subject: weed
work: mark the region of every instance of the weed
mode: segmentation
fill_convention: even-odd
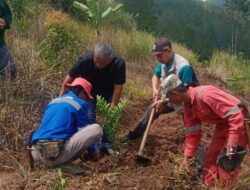
[[[61,169],[57,169],[56,173],[57,175],[57,179],[52,182],[50,186],[51,188],[51,190],[65,190],[68,185],[68,181],[62,177],[62,173]]]
[[[67,25],[61,24],[53,24],[51,25],[50,25],[47,33],[45,38],[40,45],[39,49],[40,51],[40,57],[44,59],[45,60],[48,67],[57,68],[64,66],[71,63],[74,63],[79,53],[78,50],[79,50],[80,42],[78,36],[75,35],[74,31],[67,27]]]
[[[144,89],[137,87],[140,85],[135,84],[133,80],[133,83],[132,81],[128,81],[124,87],[124,93],[127,99],[131,101],[138,101],[146,98],[151,96],[151,91],[150,93]]]
[[[31,6],[30,5],[31,2],[27,0],[11,0],[10,3],[11,8],[13,13],[14,21],[16,24],[16,26],[17,30],[23,33],[27,31],[29,27],[30,23],[31,25],[32,17],[34,16],[34,12],[32,8],[34,8],[35,7]]]
[[[228,84],[230,89],[234,94],[239,95],[247,96],[250,94],[250,90],[249,85],[247,85],[250,81],[250,67],[246,60],[236,56],[233,56],[225,52],[215,52],[212,57],[210,61],[210,63],[208,67],[208,70],[210,74],[215,76]]]

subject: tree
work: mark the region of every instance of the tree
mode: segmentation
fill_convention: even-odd
[[[80,10],[86,15],[88,19],[94,26],[96,30],[96,34],[98,38],[100,35],[100,29],[102,22],[103,19],[112,13],[114,13],[123,7],[123,4],[121,3],[115,5],[115,7],[109,7],[104,11],[101,10],[99,5],[98,0],[87,0],[86,3],[86,4],[75,1],[73,2],[73,6]]]
[[[135,15],[138,27],[141,29],[146,30],[152,32],[154,31],[157,21],[157,18],[155,14],[154,7],[155,7],[154,0],[123,0],[120,2],[123,2],[127,11]]]
[[[238,39],[242,25],[248,20],[250,11],[250,1],[248,0],[225,0],[225,9],[228,13],[230,17],[231,25],[231,53],[234,54],[237,52],[238,47]]]

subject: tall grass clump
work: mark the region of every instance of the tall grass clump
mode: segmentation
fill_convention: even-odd
[[[250,95],[250,89],[249,85],[250,79],[250,66],[249,61],[245,60],[242,58],[238,56],[234,55],[230,55],[229,53],[223,52],[215,52],[212,56],[210,63],[208,67],[208,72],[216,77],[229,84],[229,88],[237,95],[241,95],[246,96]]]
[[[128,32],[125,31],[120,29],[112,28],[108,28],[104,29],[108,32],[104,34],[103,33],[102,39],[104,39],[113,46],[115,50],[127,60],[125,61],[132,61],[130,60],[137,61],[145,61],[148,57],[149,53],[151,50],[154,39],[152,35],[139,31],[138,31],[134,29]]]
[[[39,121],[42,110],[45,105],[52,95],[51,92],[47,85],[42,85],[41,75],[42,76],[46,75],[42,68],[41,64],[39,61],[38,56],[33,43],[20,37],[14,36],[16,37],[10,36],[9,40],[12,40],[13,45],[12,49],[15,59],[18,60],[18,68],[17,79],[13,81],[8,78],[1,81],[0,94],[0,148],[14,149],[18,150],[23,149],[27,139],[28,134]]]
[[[13,21],[15,24],[16,29],[21,33],[23,33],[27,32],[32,24],[32,21],[35,14],[34,15],[35,6],[35,2],[27,0],[11,0],[9,1],[13,16]]]
[[[68,24],[69,20],[69,17],[65,14],[59,11],[53,11],[48,14],[47,21],[45,21],[45,27],[47,27],[47,31],[46,35],[39,48],[40,52],[40,56],[45,60],[47,66],[54,68],[65,66],[65,65],[70,63],[74,63],[76,59],[79,54],[80,41],[79,37],[75,31],[74,27],[71,26],[73,25]]]
[[[124,51],[124,55],[127,59],[136,61],[137,60],[144,60],[148,57],[149,53],[152,49],[152,45],[154,40],[153,36],[149,34],[135,30],[134,30],[127,34],[127,38],[125,35],[121,40],[121,45],[123,44]]]
[[[127,12],[122,9],[120,9],[118,14],[112,14],[105,18],[107,19],[103,20],[103,25],[107,26],[111,26],[117,28],[117,29],[121,29],[128,32],[133,30],[137,28],[137,25],[135,20],[134,15]]]
[[[199,61],[198,60],[198,56],[192,51],[182,44],[176,43],[177,42],[173,42],[172,45],[173,52],[175,52],[186,58],[192,66],[196,67],[200,67],[201,65]]]

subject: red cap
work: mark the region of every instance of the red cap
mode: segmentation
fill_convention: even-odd
[[[86,80],[84,78],[78,77],[79,78],[75,78],[73,82],[71,84],[67,83],[69,84],[65,84],[65,86],[72,87],[76,86],[80,86],[84,89],[88,96],[88,100],[93,100],[93,96],[92,98],[91,93],[92,85]]]

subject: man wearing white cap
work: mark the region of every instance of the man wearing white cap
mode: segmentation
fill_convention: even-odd
[[[157,109],[161,107],[162,103],[167,101],[179,105],[183,105],[185,132],[185,138],[184,159],[181,165],[181,167],[187,168],[189,161],[195,154],[198,148],[202,134],[201,131],[201,123],[204,122],[210,124],[215,125],[214,135],[211,143],[206,152],[203,170],[203,181],[206,186],[210,187],[214,185],[216,180],[217,181],[226,187],[231,186],[235,179],[239,171],[240,164],[246,152],[247,138],[246,129],[244,125],[244,112],[242,102],[233,96],[211,85],[186,88],[176,75],[173,74],[164,79],[160,87],[162,96],[162,99],[155,103]]]

